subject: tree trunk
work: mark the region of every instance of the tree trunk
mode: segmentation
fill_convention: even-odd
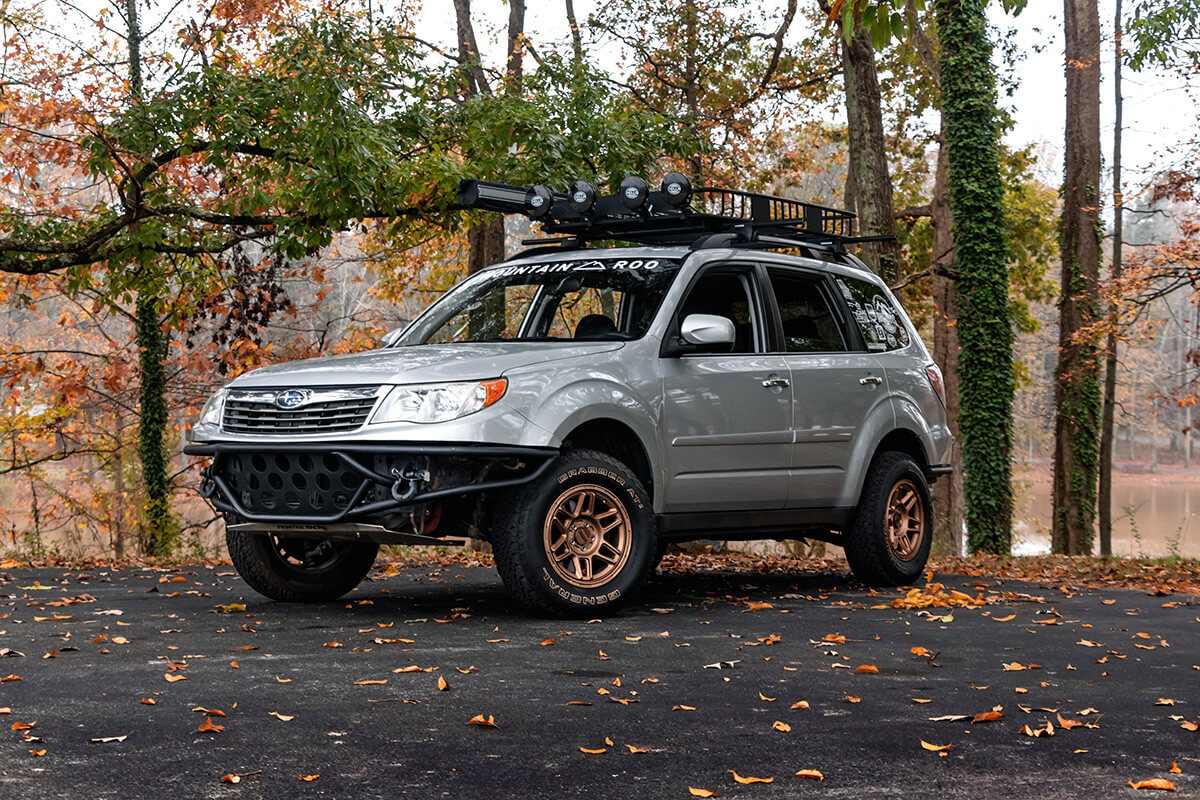
[[[526,5],[525,0],[509,0],[510,9],[507,53],[506,62],[506,76],[509,91],[515,91],[519,89],[523,81],[523,54],[525,49],[524,24]]]
[[[848,43],[842,38],[842,56],[845,81],[849,147],[850,190],[859,218],[859,230],[862,235],[895,235],[896,231],[893,203],[893,192],[888,169],[887,152],[883,129],[880,91],[873,48],[869,31],[859,25]],[[899,243],[895,241],[863,243],[861,257],[874,271],[891,284],[897,279],[899,266]]]
[[[934,325],[933,357],[943,372],[948,424],[956,439],[959,435],[959,350],[955,282],[947,272],[954,265],[953,220],[950,204],[949,173],[947,151],[943,132],[939,146],[933,196],[931,206]],[[934,548],[938,554],[959,556],[962,552],[964,511],[963,480],[960,449],[957,444],[950,460],[955,470],[939,482],[934,491]]]
[[[139,290],[135,305],[135,337],[139,352],[139,410],[138,451],[147,500],[141,527],[142,550],[149,555],[161,556],[169,553],[175,537],[175,526],[170,507],[171,485],[169,474],[169,455],[166,450],[165,436],[168,419],[164,366],[168,345],[158,312],[159,286],[160,278],[144,256],[140,261]],[[126,0],[125,7],[129,61],[130,99],[133,104],[140,104],[144,95],[140,58],[141,33],[136,0]],[[142,201],[140,187],[135,180],[129,188],[130,203],[137,209]]]
[[[582,61],[583,57],[583,51],[581,35],[574,8],[573,0],[565,0],[566,14],[571,35],[573,57],[576,62]]]
[[[1114,422],[1118,340],[1115,328],[1117,308],[1114,302],[1109,309],[1110,330],[1107,337],[1104,378],[1104,390],[1101,429],[1098,502],[1099,506],[1099,533],[1100,555],[1112,555],[1112,470],[1114,455]],[[1123,20],[1121,0],[1116,0],[1114,39],[1114,112],[1113,175],[1114,220],[1110,280],[1116,282],[1122,277],[1123,215],[1123,192],[1121,172],[1123,99],[1121,85]],[[1186,454],[1190,458],[1190,446]]]
[[[956,303],[960,356],[959,367],[961,412],[958,416],[962,447],[968,540],[972,551],[1007,553],[1011,547],[1012,488],[1011,483],[1012,417],[1014,383],[1002,182],[999,167],[995,82],[984,0],[936,0],[935,9],[938,29],[943,115],[954,229],[955,270],[958,274]]]
[[[1097,0],[1064,0],[1066,53],[1066,94],[1065,169],[1061,223],[1062,287],[1060,310],[1059,362],[1055,374],[1055,433],[1052,548],[1056,553],[1090,554],[1095,533],[1100,445],[1099,437],[1102,399],[1097,342],[1082,331],[1099,320],[1100,206],[1099,64],[1100,35]]]

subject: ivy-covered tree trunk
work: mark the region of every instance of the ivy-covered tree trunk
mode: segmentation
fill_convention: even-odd
[[[957,291],[961,412],[958,416],[963,456],[968,539],[971,550],[1006,554],[1010,550],[1012,505],[1011,475],[1012,413],[1014,382],[1012,363],[1012,332],[1008,308],[1008,279],[1002,184],[999,166],[995,79],[985,13],[985,0],[936,0],[935,8],[941,52],[940,65],[943,112],[954,229],[955,267],[959,275]]]
[[[870,31],[860,27],[856,29],[849,42],[842,38],[842,45],[848,126],[849,164],[847,204],[858,213],[859,228],[863,235],[894,235],[896,231],[893,200],[893,189],[889,173],[882,118],[880,89]],[[887,282],[892,283],[899,277],[899,243],[895,241],[863,243],[861,256],[866,263]]]
[[[1065,168],[1061,228],[1062,273],[1060,307],[1059,361],[1055,373],[1055,446],[1054,450],[1052,550],[1059,553],[1090,555],[1094,537],[1100,450],[1099,441],[1102,398],[1096,335],[1087,331],[1101,316],[1098,293],[1100,252],[1100,140],[1099,125],[1100,27],[1096,0],[1065,0],[1066,84]]]
[[[138,451],[146,493],[146,504],[143,524],[142,547],[145,554],[159,556],[169,554],[175,538],[176,528],[170,506],[171,488],[169,461],[165,438],[168,421],[164,366],[167,353],[167,341],[158,312],[156,292],[142,290],[136,302],[136,341],[139,348],[140,374],[140,399]]]

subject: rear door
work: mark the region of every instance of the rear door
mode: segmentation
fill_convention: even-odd
[[[820,271],[772,265],[765,269],[772,290],[775,343],[791,372],[793,388],[792,421],[794,432],[791,476],[787,506],[792,508],[837,506],[843,493],[848,464],[856,438],[876,405],[887,402],[886,374],[875,356],[864,350],[830,278]]]
[[[755,265],[712,265],[696,278],[676,312],[672,335],[676,335],[683,318],[692,313],[721,315],[733,321],[738,335],[733,352],[682,355],[661,358],[663,381],[663,442],[668,478],[664,494],[664,510],[669,512],[783,509],[790,482],[792,398],[788,366],[782,355],[767,353],[771,335],[765,323],[769,316]]]

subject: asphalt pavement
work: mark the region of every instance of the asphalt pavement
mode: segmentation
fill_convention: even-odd
[[[492,569],[431,563],[380,570],[341,602],[315,606],[283,605],[256,596],[228,567],[175,569],[7,570],[0,583],[0,798],[627,798],[689,798],[702,789],[724,798],[841,797],[1037,798],[1145,796],[1128,781],[1170,780],[1183,797],[1200,791],[1200,673],[1200,600],[1124,590],[1075,590],[964,576],[936,576],[946,587],[982,601],[949,608],[894,608],[903,590],[871,592],[838,573],[675,572],[657,577],[641,604],[607,620],[554,621],[530,617],[513,606]],[[795,775],[816,770],[823,780]]]

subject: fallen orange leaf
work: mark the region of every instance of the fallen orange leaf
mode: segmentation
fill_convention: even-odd
[[[810,706],[807,700],[800,700],[792,705],[789,709],[808,709]]]
[[[747,605],[748,609],[754,611],[763,610],[773,608],[772,604],[765,602],[754,602]]]
[[[175,682],[180,681],[187,680],[187,676],[181,674],[175,673],[165,673],[164,676],[165,680],[169,682]]]
[[[697,788],[689,786],[688,789],[690,794],[697,797],[706,798],[716,797],[718,795],[714,792],[709,790]]]
[[[802,769],[794,774],[798,777],[822,781],[824,777],[821,771],[813,769]]]
[[[844,701],[853,704],[857,704],[861,702],[861,698],[848,695],[844,697]]]
[[[32,729],[36,724],[36,722],[32,723],[14,722],[11,727],[11,730],[17,731],[26,730]]]
[[[829,634],[822,637],[822,642],[841,644],[846,644],[846,638],[844,635],[836,634]]]
[[[601,754],[607,752],[607,748],[590,749],[588,748],[580,747],[579,750],[584,753],[589,754]]]
[[[773,778],[746,777],[741,776],[734,770],[729,770],[737,783],[742,784],[772,783],[774,779]]]
[[[860,674],[878,674],[879,670],[876,666],[868,664],[859,665],[855,670],[855,673]]]
[[[922,748],[929,751],[939,752],[950,750],[951,744],[943,745],[938,745],[932,744],[922,739],[920,742]]]
[[[1173,774],[1182,774],[1182,770],[1178,766],[1177,762],[1173,761],[1171,768],[1167,771]]]
[[[1175,704],[1174,699],[1168,698],[1158,698],[1155,703],[1156,706],[1174,706]]]
[[[45,748],[40,750],[29,750],[31,757],[42,757],[46,755],[47,751]]]
[[[196,730],[196,732],[220,732],[224,730],[224,726],[217,725],[212,722],[211,718],[207,717],[206,718],[205,722],[200,725]]]
[[[499,727],[495,724],[493,715],[489,715],[485,718],[482,714],[478,714],[468,720],[466,724],[471,725],[476,725],[486,727]]]
[[[1158,778],[1135,782],[1129,780],[1129,785],[1135,789],[1151,789],[1175,792],[1177,787],[1169,780]]]
[[[237,775],[229,773],[221,777],[221,782],[232,784],[236,784],[241,781],[241,777]]]
[[[1068,730],[1077,727],[1083,726],[1085,723],[1078,720],[1074,720],[1064,719],[1061,714],[1056,714],[1057,720],[1061,728]]]
[[[925,647],[918,646],[910,648],[910,653],[917,656],[926,657],[930,657],[934,654]]]
[[[364,680],[356,681],[355,680],[354,685],[383,685],[388,683],[388,679],[368,679]]]
[[[552,637],[541,642],[539,646],[546,646],[555,644],[555,639]]]
[[[198,706],[191,709],[192,712],[205,714],[207,716],[212,716],[225,717],[226,715],[224,711],[217,709],[210,709],[200,706]]]
[[[774,702],[777,698],[773,697],[769,697],[765,696],[762,692],[758,692],[759,699],[765,702]]]
[[[972,718],[972,724],[986,722],[994,721],[1002,718],[1002,712],[995,710],[990,711],[977,714]]]
[[[450,688],[450,686],[443,676],[439,675],[437,683],[437,688],[441,691],[448,691]]]
[[[628,749],[631,754],[643,754],[649,752],[645,749],[638,748],[633,745],[628,744],[623,745]]]
[[[992,617],[993,621],[1000,622],[1005,622],[1010,621],[1014,619],[1016,615],[1015,614],[1011,614],[1004,617]]]
[[[285,722],[293,720],[295,717],[295,715],[285,715],[277,711],[270,711],[268,715],[274,716],[280,720]]]
[[[791,732],[791,726],[781,721],[777,720],[773,722],[772,727],[775,730],[782,732]]]
[[[298,776],[298,780],[306,782],[311,782],[319,779],[320,775],[319,773],[315,774],[307,775],[302,775]]]
[[[912,698],[912,702],[916,704],[927,704],[932,702],[932,699],[922,698]]]

